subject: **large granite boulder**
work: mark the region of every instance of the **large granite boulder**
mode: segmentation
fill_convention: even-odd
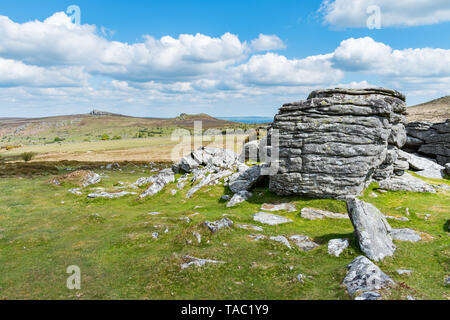
[[[318,198],[335,198],[359,195],[374,176],[384,179],[393,174],[397,148],[401,148],[406,141],[404,128],[406,108],[404,95],[396,91],[385,89],[331,89],[312,92],[306,101],[286,104],[281,108],[272,125],[272,135],[279,135],[279,172],[270,178],[270,190],[280,195],[298,194]]]
[[[393,244],[391,236],[390,237],[391,228],[383,214],[373,205],[354,198],[352,198],[347,200],[348,211],[358,239],[361,250],[371,259],[378,262],[388,256],[392,256],[396,250],[396,246]]]
[[[419,122],[411,122],[406,125],[407,140],[403,150],[410,152],[417,152],[437,160],[436,161],[443,166],[450,161],[450,118],[446,121],[441,123]]]

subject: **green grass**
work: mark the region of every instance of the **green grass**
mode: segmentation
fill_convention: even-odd
[[[280,199],[263,188],[255,190],[255,196],[248,202],[231,209],[219,197],[230,192],[220,185],[203,188],[188,201],[184,196],[188,188],[174,196],[169,193],[174,186],[168,186],[162,193],[143,201],[136,201],[136,195],[114,200],[87,199],[85,190],[83,196],[76,196],[67,192],[71,185],[53,186],[47,183],[51,174],[24,179],[6,178],[0,179],[0,264],[2,272],[0,279],[0,299],[344,299],[349,299],[341,285],[348,263],[361,254],[349,220],[308,221],[300,218],[299,211],[306,206],[338,212],[347,212],[343,201],[303,199],[299,197]],[[404,216],[407,207],[411,213],[410,222],[389,221],[393,227],[409,227],[429,234],[433,239],[414,244],[398,242],[395,256],[376,264],[401,285],[392,290],[390,298],[404,300],[408,294],[418,299],[449,299],[450,293],[443,283],[444,277],[450,274],[450,243],[446,225],[450,217],[449,191],[432,194],[422,194],[403,192],[378,193],[373,184],[362,198],[378,207],[385,214]],[[297,205],[298,213],[280,213],[293,219],[294,223],[274,227],[264,226],[264,235],[284,235],[305,234],[324,245],[310,252],[288,249],[273,241],[250,241],[248,235],[254,232],[233,228],[213,235],[201,225],[205,220],[214,221],[226,214],[237,224],[242,223],[259,225],[251,219],[264,202],[292,201]],[[99,173],[107,175],[98,186],[110,189],[120,181],[127,183],[151,174],[147,169],[130,165],[119,171],[95,170]],[[194,268],[180,271],[183,255],[226,261],[224,265],[209,265],[200,269]],[[81,291],[71,291],[66,288],[66,270],[69,265],[79,265],[82,274]],[[351,239],[351,246],[338,258],[328,255],[326,243],[332,238],[345,238]],[[414,269],[414,274],[408,277],[396,275],[395,269]],[[193,231],[201,232],[203,239],[201,245],[194,242]],[[299,272],[309,277],[302,285],[294,279]],[[179,219],[200,212],[188,223]],[[156,231],[160,233],[160,240],[154,240],[151,234]],[[161,216],[151,216],[146,213],[155,211],[162,212]],[[372,191],[378,194],[378,198],[368,197]],[[424,214],[432,214],[428,221],[424,219]]]

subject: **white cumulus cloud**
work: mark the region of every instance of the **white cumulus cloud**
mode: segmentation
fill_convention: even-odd
[[[367,26],[367,20],[371,14],[367,12],[368,7],[375,5],[379,7],[381,11],[381,27],[406,26],[411,26],[430,25],[450,21],[450,1],[446,0],[348,0],[326,0],[322,2],[319,12],[323,15],[323,19],[325,23],[333,26],[344,28],[350,27],[359,28]]]

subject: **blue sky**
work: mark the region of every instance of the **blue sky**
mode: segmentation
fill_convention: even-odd
[[[54,1],[17,1],[0,3],[0,72],[0,117],[15,116],[41,116],[87,112],[93,108],[140,116],[173,116],[183,112],[192,113],[204,112],[217,116],[272,116],[283,103],[304,99],[311,90],[324,87],[349,87],[382,86],[399,90],[406,94],[411,105],[450,94],[450,2],[442,0],[427,1],[399,0],[395,2],[386,0],[270,1],[263,0],[157,1]],[[371,16],[366,10],[372,4],[380,9],[380,29],[368,29],[366,21]],[[68,21],[67,7],[74,4],[81,8],[81,25],[77,26]]]

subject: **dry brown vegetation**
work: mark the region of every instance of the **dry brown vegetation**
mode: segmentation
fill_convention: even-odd
[[[421,121],[427,121],[436,123],[439,122],[444,122],[448,119],[450,119],[450,96],[446,96],[426,103],[414,106],[408,108],[408,117],[407,115],[408,122]]]

